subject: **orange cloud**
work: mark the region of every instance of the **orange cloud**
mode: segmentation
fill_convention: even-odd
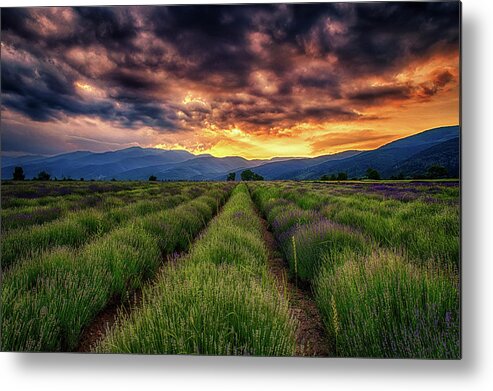
[[[135,144],[210,153],[217,156],[238,155],[250,158],[267,158],[277,156],[312,156],[350,149],[374,148],[393,140],[433,127],[457,124],[459,120],[459,4],[438,2],[395,5],[390,12],[381,12],[382,5],[370,3],[353,3],[341,8],[338,4],[222,7],[192,6],[183,14],[180,7],[50,8],[5,10],[2,14],[2,131],[8,148],[22,151],[22,143],[36,135],[43,150],[104,149]]]

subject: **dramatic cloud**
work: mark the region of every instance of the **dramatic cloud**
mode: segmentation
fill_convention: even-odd
[[[116,148],[134,144],[212,152],[219,155],[232,154],[263,157],[285,154],[310,155],[337,151],[346,146],[369,148],[437,124],[450,124],[458,122],[459,44],[459,2],[412,3],[352,3],[252,5],[92,7],[13,8],[2,10],[2,138],[4,151],[36,152],[29,140],[37,139],[38,152],[52,153],[84,147],[95,150]],[[111,141],[102,132],[125,135],[123,140]],[[435,118],[428,116],[428,107],[441,107]],[[58,136],[46,129],[58,129]]]

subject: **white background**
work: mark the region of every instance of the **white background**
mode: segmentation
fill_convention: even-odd
[[[306,389],[345,390],[361,389],[370,390],[478,390],[493,389],[493,303],[493,261],[489,248],[493,238],[492,223],[493,188],[492,141],[493,87],[492,83],[493,61],[493,35],[492,2],[485,0],[463,0],[463,106],[462,129],[463,249],[462,257],[463,271],[463,359],[459,361],[377,360],[271,358],[140,356],[104,356],[73,354],[40,354],[0,353],[0,386],[4,390],[94,390],[195,389],[199,390],[240,389],[302,390]],[[9,0],[0,2],[1,6],[128,4],[138,4],[137,1],[108,0],[104,1],[50,1]],[[143,4],[162,4],[171,2],[146,0]],[[194,2],[175,0],[181,4]]]

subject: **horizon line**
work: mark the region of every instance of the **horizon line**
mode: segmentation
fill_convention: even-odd
[[[396,141],[411,137],[425,132],[437,129],[456,126],[461,128],[461,124],[446,125],[443,125],[419,131],[403,137],[399,137],[384,143],[372,149],[348,149],[337,152],[314,155],[288,155],[284,156],[276,155],[268,158],[250,157],[250,158],[239,155],[214,156],[214,154],[206,152],[193,152],[184,148],[172,148],[168,149],[155,147],[156,146],[146,147],[138,145],[131,146],[118,149],[109,149],[104,151],[76,150],[68,151],[52,154],[39,154],[33,153],[31,154],[18,151],[19,155],[13,156],[4,156],[7,157],[16,158],[32,156],[41,156],[45,158],[50,158],[78,152],[86,152],[96,154],[101,154],[121,151],[135,148],[166,151],[178,151],[190,153],[196,157],[200,157],[202,155],[207,155],[218,159],[235,157],[242,158],[249,161],[256,160],[266,160],[266,161],[279,158],[303,159],[310,158],[315,158],[330,155],[334,155],[350,151],[361,152],[373,151]],[[2,156],[10,152],[17,153],[17,151],[2,151]]]

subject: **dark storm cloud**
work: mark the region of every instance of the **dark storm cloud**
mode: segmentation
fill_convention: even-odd
[[[407,84],[400,84],[383,86],[367,87],[347,94],[347,98],[353,102],[363,103],[368,106],[379,104],[386,101],[404,101],[411,98],[420,99],[426,99],[435,95],[443,89],[449,84],[455,80],[453,75],[446,70],[437,74],[431,79],[426,82],[415,85]]]
[[[424,97],[430,97],[435,95],[449,84],[455,80],[454,76],[447,70],[437,74],[434,78],[426,83],[421,84],[419,87],[419,93]]]
[[[362,101],[368,104],[372,104],[380,102],[386,100],[403,100],[409,97],[411,93],[411,90],[409,86],[383,86],[381,87],[376,87],[366,88],[350,94],[348,96],[349,99],[356,101]]]
[[[145,90],[149,91],[157,87],[155,82],[144,76],[138,75],[138,74],[121,70],[117,70],[110,73],[105,74],[106,79],[111,83],[113,83],[124,90]]]
[[[47,121],[58,118],[63,115],[90,114],[102,115],[109,114],[111,107],[110,103],[96,105],[92,103],[83,104],[76,98],[72,80],[70,75],[56,72],[48,67],[44,68],[37,68],[4,62],[2,66],[2,103],[6,106],[23,113],[36,121]]]
[[[336,45],[333,49],[342,64],[351,71],[361,73],[377,73],[400,66],[413,58],[425,58],[435,51],[457,50],[459,38],[459,2],[438,2],[430,3],[414,2],[412,3],[364,3],[350,9],[342,20],[346,20],[345,25],[348,31],[343,45]]]
[[[304,120],[356,120],[361,117],[343,99],[361,106],[391,100],[406,100],[416,96],[427,97],[435,95],[454,79],[448,70],[437,74],[434,79],[420,85],[398,84],[381,87],[362,86],[348,90],[345,84],[368,75],[384,77],[413,61],[457,50],[459,37],[459,3],[414,3],[349,3],[273,5],[219,6],[29,8],[2,10],[2,41],[13,54],[2,58],[2,82],[3,106],[37,121],[51,121],[67,116],[93,116],[127,127],[150,126],[162,131],[180,131],[188,126],[200,128],[206,120],[224,126],[237,121],[253,127],[288,126]],[[211,95],[213,108],[202,106],[186,107],[175,101],[175,90],[186,91],[189,86],[199,87]],[[83,95],[75,86],[80,79],[107,93],[104,98],[94,99]],[[247,94],[251,102],[238,99],[237,93]],[[316,67],[303,66],[311,61],[320,61]]]

